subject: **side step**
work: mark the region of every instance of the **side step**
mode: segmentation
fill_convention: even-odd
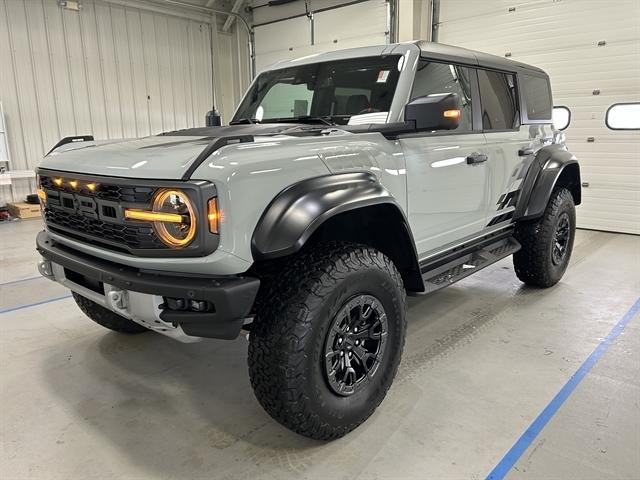
[[[423,279],[425,284],[425,294],[432,293],[440,289],[450,285],[496,262],[518,251],[522,247],[514,237],[509,237],[499,240],[462,255],[448,262],[422,272]]]

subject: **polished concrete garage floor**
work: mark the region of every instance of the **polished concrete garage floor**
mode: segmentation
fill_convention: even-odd
[[[36,278],[34,238],[41,225],[36,221],[0,225],[1,265],[0,292],[1,478],[84,479],[92,478],[339,479],[480,479],[496,468],[496,477],[507,471],[507,478],[602,479],[640,478],[640,315],[627,314],[640,297],[640,237],[579,230],[571,266],[561,284],[547,291],[523,287],[516,279],[509,258],[431,297],[410,298],[408,340],[396,382],[381,407],[365,425],[341,440],[325,444],[299,437],[272,421],[253,398],[246,369],[247,340],[202,342],[185,346],[153,333],[132,337],[110,333],[83,317],[64,289],[44,279]],[[545,425],[541,414],[568,381],[570,395]],[[592,367],[580,383],[569,380],[585,361]],[[543,429],[532,442],[520,437],[532,423]],[[514,463],[504,456],[514,446],[525,451]]]

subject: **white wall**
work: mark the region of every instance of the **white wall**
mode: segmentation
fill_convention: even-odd
[[[299,15],[304,12],[304,2],[295,2],[281,6],[261,7],[254,10],[256,57],[257,70],[259,71],[278,61],[298,58],[322,52],[355,47],[385,44],[389,43],[389,26],[388,3],[384,0],[373,0],[352,4],[344,1],[328,0],[314,0],[308,3],[310,11],[317,11],[313,15],[313,20],[305,15],[294,18],[286,18],[293,15]],[[263,21],[276,22],[265,25],[260,25]]]
[[[171,130],[204,125],[204,115],[212,106],[210,16],[164,9],[164,13],[137,8],[138,2],[126,2],[129,6],[97,0],[83,0],[80,13],[58,8],[55,0],[0,0],[0,100],[4,105],[11,158],[10,169],[14,171],[33,170],[47,151],[61,138],[70,135],[93,134],[97,140],[138,137]],[[223,118],[228,120],[248,81],[246,36],[239,28],[220,35],[215,43],[216,63],[220,65],[216,88]],[[0,186],[0,204],[21,198],[34,189],[34,180],[14,180],[12,186]]]
[[[500,55],[511,54],[510,58],[541,67],[550,75],[555,105],[566,105],[572,112],[571,123],[566,132],[568,146],[580,161],[583,181],[590,185],[583,189],[583,203],[578,210],[578,227],[640,234],[640,131],[611,131],[604,124],[606,110],[612,103],[640,101],[640,0],[597,1],[593,0],[533,0],[516,2],[504,0],[441,0],[439,41]],[[599,90],[599,95],[593,95],[594,90]],[[601,40],[607,44],[598,46]]]

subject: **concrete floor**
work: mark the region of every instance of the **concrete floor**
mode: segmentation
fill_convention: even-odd
[[[1,478],[84,479],[91,478],[342,479],[483,479],[640,296],[640,237],[579,230],[571,266],[560,285],[546,291],[523,287],[516,278],[509,258],[431,297],[410,298],[408,339],[398,376],[384,403],[367,423],[345,438],[326,445],[297,436],[272,421],[253,398],[246,369],[246,341],[208,341],[187,346],[155,334],[128,337],[109,332],[87,320],[60,286],[36,276],[34,242],[39,220],[0,225],[0,326]],[[640,317],[636,315],[511,470],[506,478],[640,479]],[[38,302],[48,302],[26,308],[9,309]]]

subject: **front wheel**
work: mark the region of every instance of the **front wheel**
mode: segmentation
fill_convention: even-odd
[[[524,222],[516,227],[516,239],[521,243],[522,247],[513,257],[515,271],[519,279],[526,284],[545,288],[555,285],[562,277],[568,266],[572,251],[575,235],[576,216],[573,196],[567,189],[562,188],[554,190],[543,215],[540,219],[530,222]]]
[[[249,373],[256,397],[270,415],[288,428],[304,436],[322,440],[330,440],[343,436],[365,421],[382,401],[395,376],[404,344],[406,327],[405,294],[401,277],[394,265],[386,256],[372,248],[353,244],[336,244],[317,246],[297,256],[264,293],[257,319],[252,326],[249,350]]]

